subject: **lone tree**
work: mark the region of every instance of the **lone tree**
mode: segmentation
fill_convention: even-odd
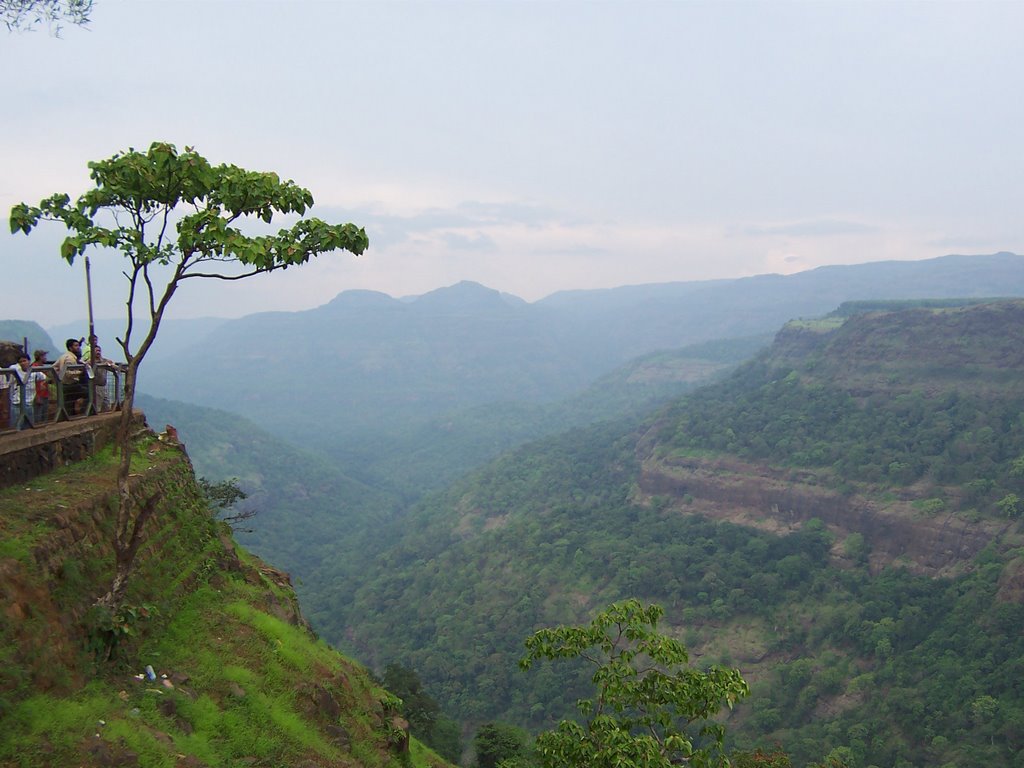
[[[130,149],[105,160],[88,163],[95,186],[71,203],[68,194],[57,194],[32,207],[22,203],[11,209],[11,232],[30,233],[40,221],[63,222],[69,233],[61,247],[61,255],[70,265],[92,245],[119,250],[128,262],[124,273],[128,284],[126,326],[123,338],[118,339],[127,363],[117,442],[121,453],[117,481],[119,501],[114,540],[115,571],[110,590],[99,602],[114,612],[121,606],[146,521],[155,507],[154,500],[134,500],[130,481],[132,412],[138,368],[155,341],[164,313],[181,282],[192,279],[239,280],[302,264],[322,253],[343,249],[359,256],[369,246],[366,232],[353,224],[331,225],[316,218],[303,219],[273,235],[255,236],[244,233],[235,224],[256,217],[269,224],[275,214],[303,214],[314,202],[310,192],[269,172],[255,172],[229,165],[214,166],[187,146],[180,154],[172,143],[153,143],[145,153]],[[141,343],[132,343],[138,320]]]
[[[589,626],[563,626],[540,630],[525,641],[527,653],[519,662],[524,670],[540,659],[581,658],[594,665],[595,698],[576,702],[583,721],[563,720],[556,728],[537,737],[538,752],[543,768],[665,768],[679,764],[704,767],[729,765],[723,749],[724,726],[708,721],[724,706],[732,707],[736,700],[750,693],[738,670],[714,666],[704,672],[689,666],[687,649],[678,641],[657,631],[657,623],[665,611],[658,605],[643,606],[635,599],[614,604],[596,616]]]

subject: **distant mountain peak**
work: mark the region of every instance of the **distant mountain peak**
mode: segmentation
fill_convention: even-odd
[[[392,305],[396,303],[395,299],[388,295],[379,291],[363,289],[352,289],[341,292],[323,307],[333,308],[361,308]]]
[[[411,301],[418,308],[457,310],[475,310],[525,305],[525,301],[515,296],[492,289],[473,281],[465,280],[452,285],[434,290],[415,298]]]

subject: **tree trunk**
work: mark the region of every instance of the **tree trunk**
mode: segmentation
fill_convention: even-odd
[[[120,454],[117,478],[118,506],[114,534],[115,574],[108,592],[96,602],[116,612],[123,602],[145,521],[155,506],[155,496],[134,514],[130,482],[132,448],[131,441],[132,416],[137,365],[137,357],[129,363],[125,378],[124,398],[116,438],[116,448]]]

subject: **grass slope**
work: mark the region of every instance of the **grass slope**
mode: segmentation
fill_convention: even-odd
[[[91,605],[104,592],[111,574],[110,527],[115,460],[109,451],[17,487],[0,490],[0,650],[0,767],[141,765],[147,767],[200,766],[441,766],[445,763],[417,745],[403,759],[400,702],[370,679],[366,671],[313,637],[301,617],[286,575],[236,548],[225,527],[214,520],[194,483],[190,465],[178,448],[150,439],[141,441],[133,465],[136,493],[160,495],[160,506],[148,529],[127,601],[139,611],[145,606],[151,618],[129,621],[131,634],[123,637],[113,661],[100,662],[89,649],[101,626]],[[160,675],[154,681],[136,679],[148,664]]]

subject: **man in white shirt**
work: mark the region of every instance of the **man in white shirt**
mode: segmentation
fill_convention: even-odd
[[[33,427],[33,410],[32,406],[35,396],[36,382],[41,379],[45,379],[45,374],[31,369],[30,360],[28,354],[22,353],[19,357],[18,364],[8,369],[14,373],[13,380],[9,376],[7,382],[10,393],[10,427],[24,429]]]

